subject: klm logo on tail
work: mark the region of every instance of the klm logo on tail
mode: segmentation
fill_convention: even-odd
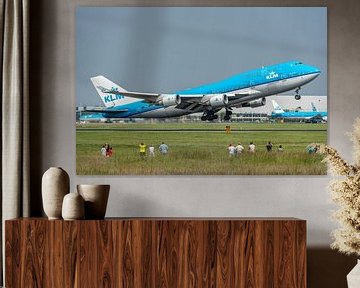
[[[98,75],[90,79],[101,99],[105,107],[109,108],[121,105],[128,104],[139,101],[142,99],[133,98],[122,94],[127,92],[125,89],[118,85],[101,75]]]
[[[97,86],[98,89],[103,93],[109,93],[109,95],[103,96],[104,101],[105,103],[114,102],[114,101],[119,100],[124,98],[124,96],[115,93],[113,94],[110,92],[118,92],[118,88],[116,87],[111,87],[111,89],[110,90],[105,88],[101,86]]]

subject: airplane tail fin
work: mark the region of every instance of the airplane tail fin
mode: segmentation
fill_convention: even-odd
[[[284,111],[278,103],[274,100],[272,100],[272,104],[274,108],[274,112],[277,113],[284,113]]]
[[[107,107],[111,107],[130,103],[135,102],[140,100],[138,99],[124,96],[118,93],[124,92],[128,92],[126,90],[120,86],[114,83],[105,77],[101,75],[97,76],[93,77],[90,79],[92,83],[100,97],[106,108]],[[115,93],[111,93],[112,91],[117,92]]]
[[[318,110],[316,106],[315,106],[313,102],[311,102],[312,110],[314,112],[318,112]]]

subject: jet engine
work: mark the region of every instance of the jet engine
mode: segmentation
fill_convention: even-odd
[[[173,106],[178,105],[181,103],[181,97],[178,95],[162,95],[158,97],[156,103],[165,107]]]
[[[226,95],[222,95],[218,94],[220,95],[211,96],[209,99],[209,105],[212,107],[220,107],[225,105],[228,104],[228,97]]]
[[[243,103],[242,102],[241,107],[249,107],[254,108],[264,106],[266,103],[266,98],[262,98],[260,99],[259,99],[245,103]]]
[[[249,102],[251,108],[261,107],[262,106],[266,105],[266,98],[261,98],[263,99],[259,99]]]

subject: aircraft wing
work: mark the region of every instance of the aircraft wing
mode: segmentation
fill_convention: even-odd
[[[150,93],[128,92],[119,92],[109,91],[109,93],[113,94],[117,94],[130,97],[142,99],[150,102],[154,102],[155,103],[158,97],[164,95],[173,95],[171,94],[164,94]],[[236,93],[221,93],[232,99],[239,98],[260,93],[260,91],[253,89],[248,89],[245,91],[246,90]],[[179,93],[177,94],[172,94],[174,95],[178,95],[182,98],[181,99],[185,101],[191,99],[200,99],[206,95],[202,94],[183,94]],[[208,95],[210,94],[205,94]]]
[[[159,99],[162,97],[172,96],[181,98],[181,103],[185,103],[192,104],[196,103],[202,105],[202,101],[204,97],[211,97],[212,94],[180,94],[182,93],[174,94],[170,94],[148,93],[132,92],[126,91],[122,91],[106,90],[103,88],[102,92],[111,94],[115,94],[134,98],[141,99],[147,102],[157,104],[159,103]],[[230,101],[230,102],[234,100],[238,100],[247,96],[252,96],[261,92],[254,89],[245,89],[236,93],[221,93],[222,95],[226,95]],[[181,104],[177,108],[181,109]],[[248,101],[244,98],[244,102]]]

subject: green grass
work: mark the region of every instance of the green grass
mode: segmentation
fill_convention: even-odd
[[[182,124],[177,123],[143,124],[133,123],[131,124],[92,124],[77,127],[77,174],[82,175],[250,175],[299,175],[317,175],[326,174],[326,165],[321,162],[322,155],[310,155],[306,153],[305,148],[309,143],[326,143],[326,124],[231,124],[233,131],[230,135],[223,131],[225,124],[216,123]],[[139,143],[153,144],[156,148],[163,141],[170,146],[169,155],[163,156],[157,153],[155,158],[140,159],[138,148]],[[246,152],[236,158],[230,158],[227,151],[229,143],[236,144],[240,141],[246,149],[250,141],[255,142],[258,151],[253,155]],[[175,129],[220,129],[218,131],[123,131],[119,128],[134,129]],[[105,142],[110,143],[114,149],[114,155],[110,159],[100,156],[100,148]],[[267,128],[274,129],[295,129],[304,131],[247,131]],[[267,153],[265,146],[268,141],[273,141],[275,152]],[[283,145],[285,151],[281,154],[275,151],[279,144]],[[87,127],[100,128],[92,131],[81,129]],[[104,128],[117,128],[117,130],[100,130]]]
[[[277,129],[281,130],[285,129],[294,130],[292,129],[303,130],[327,130],[327,124],[319,123],[314,124],[302,123],[215,123],[208,122],[190,123],[186,123],[166,122],[164,123],[99,123],[77,124],[77,130],[89,128],[104,129],[162,129],[207,129],[212,130],[216,129],[219,130],[224,131],[226,125],[230,125],[232,130],[248,130]]]

